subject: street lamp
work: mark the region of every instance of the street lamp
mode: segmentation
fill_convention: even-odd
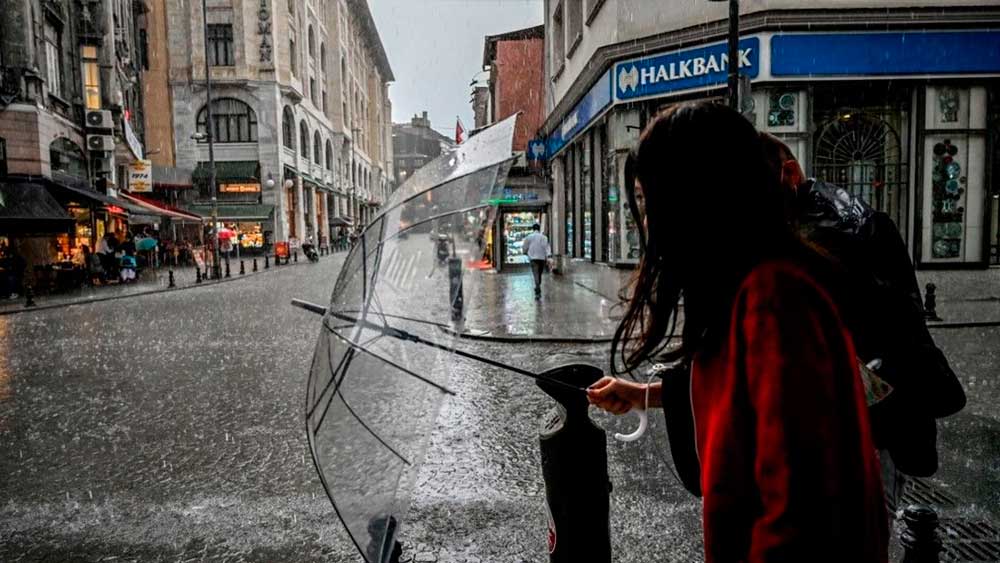
[[[212,130],[214,126],[212,111],[212,96],[209,57],[207,11],[206,0],[202,0],[203,30],[203,42],[206,92],[206,129],[204,134],[208,144],[210,176],[209,182],[211,203],[211,219],[213,243],[213,277],[221,280],[221,272],[218,227],[218,206],[213,138]]]
[[[738,111],[740,110],[739,98],[739,54],[738,50],[739,36],[739,0],[707,0],[710,2],[729,2],[728,57],[729,61],[728,68],[728,73],[729,107]]]
[[[356,148],[357,140],[360,134],[361,129],[358,127],[352,127],[352,137],[351,141],[352,161],[351,166],[352,170],[351,195],[352,214],[357,223],[357,226],[361,226],[361,220],[360,216],[361,208],[360,203],[356,202],[357,196],[357,185],[360,174],[355,172],[356,156]],[[355,209],[355,204],[358,207]]]

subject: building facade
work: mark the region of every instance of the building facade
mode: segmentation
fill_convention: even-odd
[[[428,115],[425,110],[421,115],[414,115],[409,123],[393,124],[392,142],[394,152],[393,156],[396,175],[396,185],[400,185],[404,182],[417,170],[440,155],[442,151],[455,145],[454,140],[438,132],[432,128]]]
[[[891,216],[901,230],[918,267],[980,267],[997,262],[1000,105],[1000,31],[1000,2],[896,0],[877,2],[809,2],[778,0],[745,4],[741,9],[740,71],[745,83],[743,112],[759,127],[787,141],[809,175],[841,185]],[[639,261],[637,229],[626,209],[622,191],[624,161],[643,127],[664,106],[681,100],[724,99],[728,64],[726,52],[727,4],[710,2],[653,4],[637,0],[545,0],[547,117],[540,129],[546,140],[554,186],[554,237],[556,252],[596,262],[629,265]]]
[[[200,0],[157,1],[166,22],[169,95],[157,99],[156,116],[169,116],[149,125],[151,138],[165,141],[172,134],[175,166],[193,170],[193,190],[185,198],[188,209],[210,216],[209,166],[205,78],[206,57],[212,80],[212,125],[220,222],[239,233],[243,247],[267,249],[275,242],[291,242],[293,246],[308,239],[327,245],[336,227],[365,224],[384,201],[393,184],[389,84],[394,78],[366,1],[359,0],[209,0],[205,21]]]
[[[487,123],[492,123],[520,113],[513,138],[513,149],[518,156],[509,173],[499,205],[499,212],[493,232],[487,235],[487,242],[494,267],[500,271],[527,267],[529,260],[522,251],[521,244],[524,238],[531,233],[534,224],[539,224],[545,233],[551,233],[550,220],[551,189],[539,160],[529,153],[529,145],[542,123],[544,112],[543,58],[545,30],[544,25],[485,37],[482,69],[489,71],[485,100],[480,100],[476,106],[478,89],[473,92],[474,112],[484,105],[488,112]]]
[[[106,232],[122,235],[142,210],[116,197],[129,189],[128,170],[132,163],[143,160],[143,102],[140,76],[146,61],[145,35],[139,24],[143,4],[121,1],[65,0],[33,0],[6,4],[0,23],[0,177],[4,183],[26,182],[46,191],[72,216],[73,224],[62,233],[20,233],[18,245],[31,266],[67,260],[79,255],[84,244],[93,249]]]

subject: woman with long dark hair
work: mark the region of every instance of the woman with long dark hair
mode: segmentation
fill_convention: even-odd
[[[650,361],[683,362],[691,366],[690,397],[703,503],[706,562],[824,561],[887,562],[887,524],[875,450],[870,436],[864,397],[851,337],[845,329],[832,296],[838,295],[835,269],[799,238],[785,221],[782,190],[767,167],[756,130],[741,115],[725,107],[707,102],[673,106],[657,116],[643,132],[637,154],[636,185],[643,216],[636,220],[645,232],[645,251],[632,286],[629,306],[612,343],[615,371],[634,372]],[[590,402],[614,413],[661,404],[660,385],[646,386],[608,376],[589,390]]]

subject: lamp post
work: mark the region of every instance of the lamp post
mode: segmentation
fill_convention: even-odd
[[[357,200],[357,184],[359,180],[358,176],[361,176],[355,171],[356,157],[356,145],[361,129],[358,127],[352,127],[351,151],[352,157],[352,161],[351,165],[352,169],[351,198],[352,215],[356,222],[356,227],[361,227],[361,207]],[[357,209],[354,208],[357,203]]]
[[[213,243],[213,276],[216,280],[221,278],[220,258],[218,228],[218,205],[216,179],[216,170],[214,158],[213,134],[212,130],[214,126],[212,111],[212,96],[209,60],[207,10],[206,0],[202,0],[203,25],[205,82],[206,86],[206,123],[205,138],[207,139],[210,171],[209,178],[211,205],[211,219]]]
[[[738,48],[739,38],[739,0],[708,0],[711,2],[729,2],[728,33],[728,58],[729,62],[728,67],[728,97],[729,107],[737,111],[740,111],[739,94],[739,52]]]

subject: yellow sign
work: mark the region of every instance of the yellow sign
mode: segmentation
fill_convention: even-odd
[[[130,191],[134,193],[152,192],[152,164],[150,160],[134,160],[129,165],[128,185]]]
[[[220,184],[219,191],[226,193],[255,193],[261,191],[260,184],[252,183],[230,183],[226,184]]]

